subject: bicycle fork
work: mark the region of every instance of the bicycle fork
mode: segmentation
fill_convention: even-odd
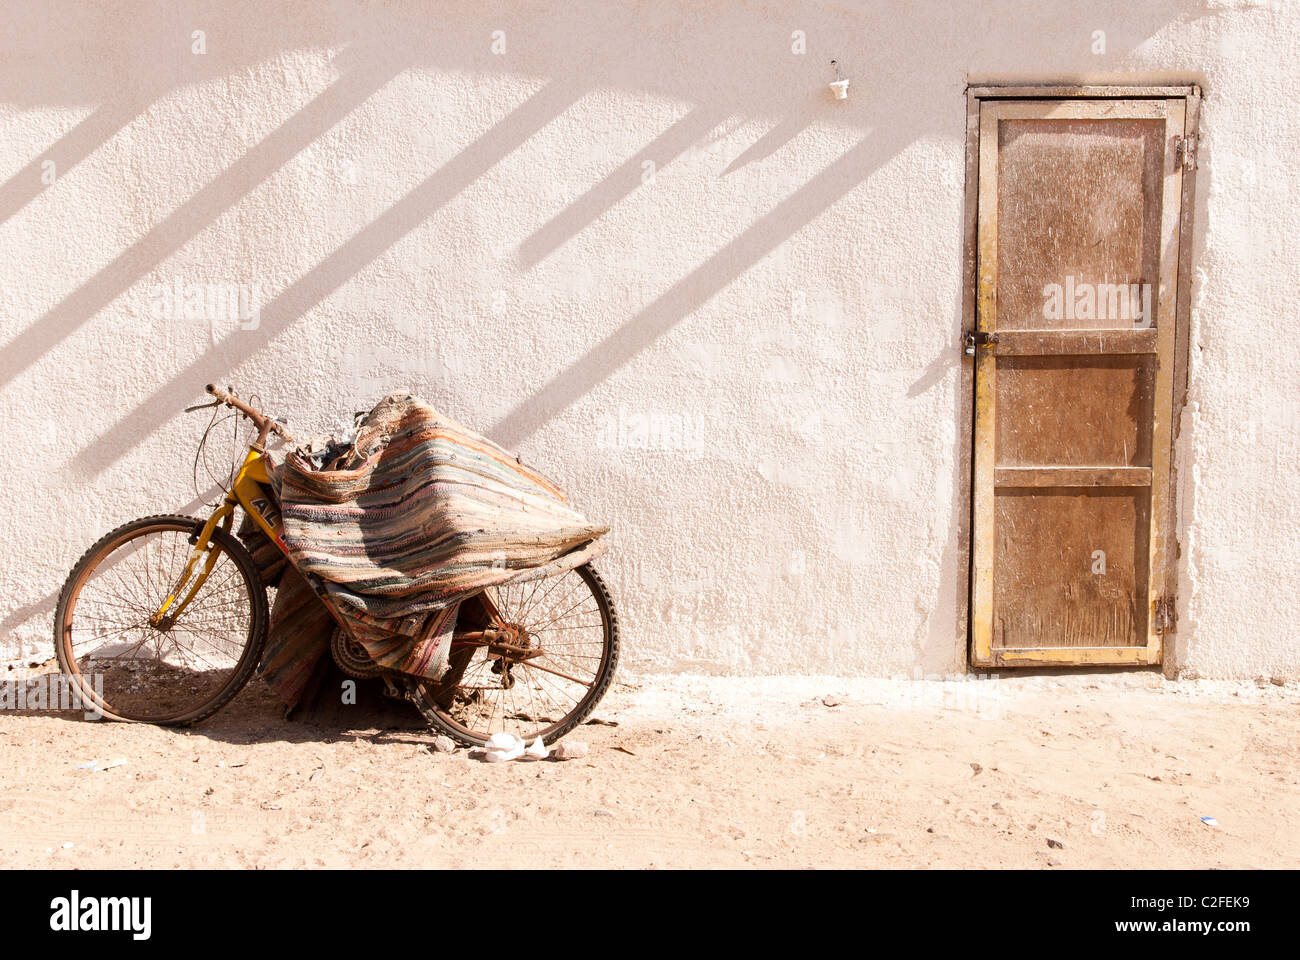
[[[199,533],[191,538],[194,548],[176,584],[160,607],[149,618],[150,624],[163,632],[171,628],[204,584],[215,565],[220,551],[211,540],[218,525],[227,533],[231,532],[235,507],[241,505],[281,550],[285,549],[281,532],[273,527],[264,512],[256,507],[263,505],[263,484],[269,483],[265,454],[260,442],[251,445],[240,468],[222,502],[208,519]],[[195,570],[202,559],[202,566],[196,577]]]
[[[220,552],[212,541],[213,533],[219,524],[228,534],[231,529],[236,501],[229,493],[216,511],[212,514],[199,532],[191,537],[194,547],[178,580],[161,606],[149,618],[149,623],[164,633],[173,626],[204,584],[214,567]],[[196,577],[194,572],[201,560],[203,564]]]

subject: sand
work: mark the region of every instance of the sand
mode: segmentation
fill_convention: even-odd
[[[1300,865],[1300,691],[1292,685],[1167,680],[1146,671],[954,681],[624,676],[595,714],[600,720],[570,736],[591,746],[586,760],[484,763],[468,750],[440,755],[415,714],[394,729],[324,727],[283,721],[267,692],[256,684],[217,717],[189,731],[83,720],[77,715],[0,711],[0,863],[7,867],[1026,867],[1292,867]]]

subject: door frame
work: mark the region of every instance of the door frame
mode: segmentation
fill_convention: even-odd
[[[963,245],[963,285],[960,335],[977,328],[978,268],[979,175],[981,134],[981,104],[986,101],[1033,101],[1078,99],[1155,100],[1182,99],[1185,105],[1184,133],[1194,153],[1182,171],[1178,234],[1177,279],[1173,297],[1172,400],[1168,450],[1161,451],[1169,463],[1168,495],[1164,505],[1167,542],[1160,568],[1172,600],[1172,618],[1161,641],[1164,674],[1175,677],[1182,652],[1175,626],[1186,600],[1178,595],[1182,549],[1182,530],[1179,523],[1180,460],[1182,413],[1187,397],[1194,210],[1200,110],[1203,89],[1196,83],[1172,85],[988,84],[967,86],[966,170]],[[988,669],[975,664],[972,599],[975,580],[974,561],[975,359],[962,354],[963,444],[961,463],[965,501],[959,538],[964,570],[959,622],[964,624],[967,670],[972,671]],[[1056,664],[1058,668],[1077,664]]]

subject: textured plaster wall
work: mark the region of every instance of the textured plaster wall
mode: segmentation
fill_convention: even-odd
[[[1189,404],[1180,441],[1183,579],[1175,660],[1188,671],[1220,676],[1300,673],[1296,484],[1299,137],[1298,5],[1262,2],[945,3],[575,2],[5,4],[0,72],[0,446],[11,464],[0,497],[0,654],[44,656],[56,589],[82,549],[113,525],[146,512],[198,511],[189,465],[204,418],[180,413],[212,379],[258,395],[300,435],[317,433],[391,389],[410,388],[556,477],[590,516],[614,523],[614,551],[602,564],[624,612],[628,662],[641,669],[734,672],[950,673],[964,670],[969,376],[959,352],[967,81],[1198,82],[1206,86],[1196,238]],[[167,302],[180,292],[244,285],[243,320]],[[832,57],[852,81],[847,102],[827,94]]]

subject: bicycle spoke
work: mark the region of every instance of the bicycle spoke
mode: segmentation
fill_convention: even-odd
[[[194,527],[164,518],[155,525],[137,526],[118,541],[110,540],[82,575],[63,613],[64,648],[71,662],[64,667],[76,672],[80,666],[101,671],[95,682],[109,713],[158,722],[198,714],[229,687],[247,659],[249,644],[255,642],[252,591],[260,587],[215,533],[208,557],[200,556],[186,584],[179,582],[194,552],[189,540]],[[155,628],[149,621],[173,592],[176,621]],[[205,576],[204,565],[213,564]]]

